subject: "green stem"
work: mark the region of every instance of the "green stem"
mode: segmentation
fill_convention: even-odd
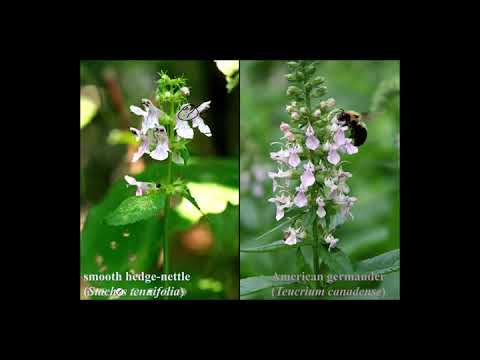
[[[168,228],[168,219],[170,203],[170,195],[167,195],[165,200],[164,221],[163,251],[164,260],[163,269],[164,274],[168,274],[170,270],[170,261],[169,246],[167,230]],[[168,160],[167,171],[167,179],[165,184],[167,188],[172,182],[172,154],[169,154]],[[171,124],[167,126],[167,130],[169,138],[169,144],[171,144],[172,138],[173,127]],[[174,117],[174,104],[172,100],[171,107],[171,113]],[[165,284],[167,288],[169,284],[168,281]]]

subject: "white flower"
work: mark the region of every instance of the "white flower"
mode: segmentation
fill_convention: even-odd
[[[285,233],[284,234],[284,243],[288,245],[295,245],[301,239],[305,237],[305,232],[300,228],[294,229],[293,227],[289,227]]]
[[[320,118],[321,114],[321,110],[319,109],[318,109],[314,111],[313,116],[317,118]]]
[[[150,143],[149,137],[145,134],[144,134],[139,130],[135,128],[131,127],[130,129],[135,136],[138,142],[140,140],[140,144],[137,150],[133,155],[132,159],[132,163],[137,161],[142,157],[144,153],[150,153],[149,149]]]
[[[336,247],[339,240],[339,239],[334,238],[331,234],[328,234],[325,238],[325,242],[330,245],[328,250],[330,251],[331,249]]]
[[[278,221],[284,217],[284,210],[285,208],[289,208],[294,204],[292,204],[290,196],[282,194],[282,195],[271,198],[267,201],[275,203],[276,207],[276,220]]]
[[[183,94],[181,95],[188,96],[190,95],[190,91],[189,88],[184,86],[185,87],[181,87],[180,90],[181,93]]]
[[[150,155],[153,159],[160,160],[164,160],[168,157],[169,147],[169,142],[168,135],[167,135],[165,127],[161,125],[159,125],[159,126],[155,128],[154,133],[155,139],[157,140],[157,144],[155,150],[150,153]]]
[[[152,129],[159,125],[159,118],[162,114],[161,110],[155,107],[152,102],[148,99],[142,99],[142,103],[145,110],[143,110],[135,105],[130,106],[130,111],[135,114],[143,117],[141,132],[145,135],[149,129]]]
[[[138,181],[134,178],[127,175],[124,178],[128,185],[136,186],[137,188],[136,192],[136,196],[141,196],[156,187],[156,183],[146,182],[140,182]]]
[[[206,125],[200,115],[203,111],[207,110],[210,106],[211,101],[207,101],[195,108],[190,104],[186,104],[182,105],[176,115],[176,123],[175,128],[176,132],[179,137],[189,139],[193,139],[194,134],[193,130],[190,126],[189,121],[192,121],[193,128],[198,127],[199,131],[208,137],[212,136],[211,131],[208,125]]]
[[[299,113],[295,111],[296,112],[292,112],[291,115],[292,119],[297,120],[300,118],[300,114]]]

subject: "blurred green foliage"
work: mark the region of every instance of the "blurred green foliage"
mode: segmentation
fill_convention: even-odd
[[[339,247],[355,262],[374,257],[400,247],[399,212],[399,154],[400,106],[399,61],[319,61],[316,74],[325,77],[327,81],[328,93],[323,99],[335,97],[337,107],[360,112],[376,111],[367,123],[368,135],[366,143],[359,148],[359,153],[347,159],[351,162],[343,167],[354,175],[349,181],[352,196],[359,198],[352,211],[355,219],[339,227],[334,236],[340,238]],[[268,164],[273,171],[275,165],[269,156],[272,142],[278,141],[282,134],[279,129],[280,122],[289,120],[285,109],[288,100],[285,92],[288,85],[284,75],[288,73],[285,61],[241,61],[241,128],[242,138],[240,146],[241,158],[241,173],[248,172],[255,164]],[[266,201],[272,194],[271,181],[265,180],[264,185],[264,196],[253,196],[242,188],[241,195],[240,243],[242,248],[258,246],[259,242],[253,240],[261,234],[277,225],[275,218],[275,207]],[[271,253],[241,253],[241,278],[265,275],[298,273],[296,253],[297,249],[288,250]],[[385,299],[399,298],[399,271],[386,275],[383,283],[352,283],[351,286],[372,287],[384,287],[386,291]],[[281,240],[283,233],[278,230],[261,239],[259,243],[266,244]],[[264,290],[246,297],[255,299],[272,298],[271,290]],[[307,262],[312,258],[311,249],[307,245],[301,249]]]

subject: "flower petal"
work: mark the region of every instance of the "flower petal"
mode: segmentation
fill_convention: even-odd
[[[175,128],[176,132],[179,137],[189,139],[193,139],[194,134],[193,130],[190,126],[187,121],[177,119],[176,125]]]
[[[340,159],[340,157],[337,151],[336,150],[331,148],[329,151],[327,159],[331,164],[335,165],[339,163]]]
[[[136,115],[141,116],[146,116],[147,114],[147,112],[140,108],[136,106],[132,105],[131,107],[130,105],[130,111]]]
[[[309,148],[311,150],[315,150],[319,147],[320,143],[320,141],[314,136],[307,136],[306,141],[306,143],[305,143],[308,149]]]
[[[312,172],[311,172],[307,170],[302,174],[301,178],[301,182],[304,187],[307,188],[315,183],[315,178]]]
[[[308,202],[304,192],[299,191],[296,196],[294,200],[295,205],[299,208],[301,208],[306,206]]]
[[[148,149],[149,145],[149,141],[147,137],[145,137],[144,140],[139,147],[136,153],[134,153],[132,158],[132,162],[135,162],[139,160]]]
[[[130,176],[126,175],[127,176],[124,176],[125,181],[129,184],[131,185],[135,185],[137,184],[137,180],[134,178]]]
[[[150,155],[153,159],[158,160],[165,160],[168,156],[169,147],[168,146],[168,142],[163,142],[159,143],[154,151],[150,153]]]
[[[203,102],[202,104],[197,107],[198,112],[200,113],[208,109],[209,109],[211,101],[205,101],[207,102]]]

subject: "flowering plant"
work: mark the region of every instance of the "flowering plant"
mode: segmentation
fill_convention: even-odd
[[[164,273],[169,273],[170,261],[167,231],[168,217],[171,201],[175,197],[181,196],[188,200],[200,211],[198,204],[191,194],[185,182],[179,178],[174,180],[172,174],[172,163],[184,166],[188,164],[189,156],[187,146],[194,136],[196,127],[199,132],[208,137],[212,136],[211,130],[202,117],[210,106],[211,101],[206,101],[197,106],[188,103],[187,99],[190,94],[190,90],[186,85],[186,78],[170,78],[166,73],[162,72],[158,80],[155,95],[155,104],[149,99],[142,99],[142,108],[135,105],[130,106],[130,111],[141,118],[141,124],[139,128],[131,127],[130,129],[139,144],[138,149],[132,157],[134,163],[147,154],[154,160],[167,162],[166,176],[156,182],[148,182],[140,181],[127,174],[124,178],[127,187],[132,186],[136,188],[135,195],[126,199],[112,212],[105,219],[107,224],[115,226],[125,225],[146,219],[163,211],[163,226],[164,230],[163,239]]]
[[[246,253],[259,253],[296,248],[297,256],[297,267],[300,272],[314,274],[313,279],[307,281],[307,286],[320,289],[328,286],[326,279],[326,273],[347,274],[372,271],[390,271],[397,267],[398,253],[388,254],[365,265],[361,263],[354,264],[341,249],[341,239],[335,236],[336,229],[348,220],[354,220],[351,210],[358,199],[352,194],[348,181],[353,175],[345,169],[349,159],[359,153],[359,148],[353,144],[351,131],[340,115],[344,112],[336,106],[335,99],[326,97],[327,93],[326,80],[320,76],[316,76],[316,61],[288,61],[289,74],[286,75],[289,85],[286,92],[289,99],[285,109],[290,120],[279,123],[280,140],[272,143],[273,149],[270,153],[270,158],[276,162],[277,168],[267,174],[272,181],[273,196],[267,200],[275,206],[275,219],[279,222],[283,220],[279,225],[256,238],[259,240],[279,229],[287,227],[284,231],[283,239],[267,244],[245,247],[240,250]],[[262,289],[279,285],[294,284],[296,280],[280,283],[267,276],[256,276],[241,279],[241,295],[245,296]],[[305,254],[310,253],[307,248],[311,248],[312,261],[305,259]],[[387,263],[395,264],[387,270],[381,267]]]

